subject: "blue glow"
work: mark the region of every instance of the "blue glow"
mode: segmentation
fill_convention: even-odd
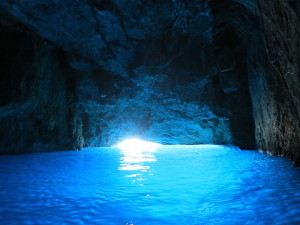
[[[254,151],[242,151],[234,147],[209,145],[197,146],[159,146],[155,148],[136,148],[126,144],[125,151],[116,147],[102,148],[91,148],[80,151],[74,151],[43,153],[26,155],[0,156],[0,224],[41,224],[45,225],[60,224],[84,224],[107,225],[130,224],[138,225],[215,224],[300,224],[300,168],[293,168],[293,163],[283,158],[270,156]],[[140,144],[145,142],[132,142]]]

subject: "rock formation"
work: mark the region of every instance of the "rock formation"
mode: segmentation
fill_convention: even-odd
[[[255,64],[250,68],[252,75],[250,85],[254,110],[253,112],[256,126],[256,138],[259,148],[270,153],[287,157],[295,161],[297,165],[300,165],[300,75],[300,66],[299,62],[300,58],[300,16],[300,1],[277,0],[273,1],[267,0],[261,0],[259,5],[260,9],[260,26],[262,30],[263,43],[254,50],[257,58],[253,61]],[[266,49],[267,59],[263,54],[264,47]]]

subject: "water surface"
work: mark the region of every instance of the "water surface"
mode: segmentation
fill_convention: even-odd
[[[269,156],[255,151],[242,151],[234,147],[208,146],[161,146],[157,150],[137,151],[122,151],[117,148],[90,148],[80,151],[54,152],[0,157],[0,224],[29,224],[54,225],[73,224],[133,225],[209,224],[300,224],[300,168],[294,168],[292,162],[282,158]]]

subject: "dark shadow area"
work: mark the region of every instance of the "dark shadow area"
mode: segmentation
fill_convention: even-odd
[[[1,51],[0,58],[1,65],[0,68],[0,106],[4,106],[9,104],[22,101],[28,92],[29,87],[22,87],[25,83],[21,84],[30,72],[28,65],[32,64],[34,59],[34,45],[32,37],[22,32],[18,32],[3,26],[0,26],[0,53]],[[33,77],[26,79],[33,79]]]

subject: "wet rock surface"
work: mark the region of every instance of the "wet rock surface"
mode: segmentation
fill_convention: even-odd
[[[256,67],[252,69],[253,76],[251,84],[251,91],[253,96],[254,108],[254,117],[256,125],[256,138],[259,148],[260,148],[273,154],[287,157],[295,161],[299,166],[300,158],[300,76],[299,74],[300,70],[299,66],[300,54],[300,24],[299,20],[300,10],[300,3],[297,1],[272,1],[264,0],[259,3],[261,15],[260,22],[262,30],[262,36],[266,48],[268,63],[265,63],[265,59],[260,56],[256,61]]]
[[[79,149],[84,146],[110,146],[127,137],[133,136],[168,144],[199,144],[204,143],[233,144],[245,149],[260,149],[297,160],[299,145],[299,69],[297,65],[300,53],[291,46],[297,45],[298,31],[296,18],[299,7],[289,1],[278,4],[265,0],[258,5],[252,0],[228,0],[178,1],[164,0],[159,2],[114,0],[64,1],[15,0],[0,2],[0,16],[2,37],[1,46],[2,57],[1,66],[1,131],[0,153],[13,153],[70,149]],[[295,33],[280,32],[283,23],[288,24]],[[278,10],[295,12],[276,20]],[[291,42],[286,41],[285,37],[290,37]],[[279,40],[274,42],[274,36]]]

